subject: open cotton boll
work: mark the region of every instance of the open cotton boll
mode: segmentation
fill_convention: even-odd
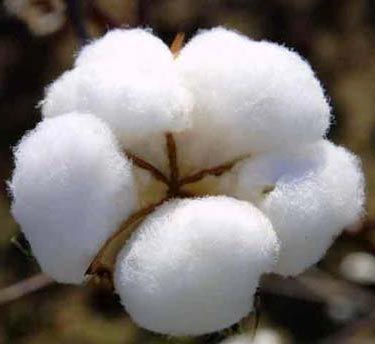
[[[4,8],[11,14],[16,16],[27,24],[32,33],[39,36],[49,35],[57,31],[62,28],[66,21],[66,5],[64,1],[60,0],[48,0],[44,2],[41,2],[29,0],[4,0]]]
[[[238,33],[221,28],[216,28],[198,34],[183,48],[176,61],[186,86],[191,92],[195,101],[192,116],[194,132],[188,134],[182,144],[187,152],[186,154],[199,166],[203,163],[214,164],[224,155],[235,154],[239,155],[270,150],[275,148],[293,146],[316,141],[324,135],[330,123],[330,109],[321,86],[309,64],[296,53],[282,46],[273,43],[253,41]],[[201,146],[207,147],[206,153],[202,153]]]
[[[281,242],[281,249],[279,261],[275,271],[283,275],[297,275],[318,261],[332,243],[334,239],[343,229],[359,220],[362,214],[364,199],[364,180],[359,161],[355,156],[343,148],[323,140],[317,143],[293,152],[285,153],[270,153],[261,155],[244,163],[238,170],[238,182],[235,193],[237,197],[256,202],[259,207],[270,219]]]
[[[159,39],[153,36],[146,30],[116,30],[106,35],[82,50],[77,61],[77,67],[56,80],[47,90],[45,99],[42,103],[42,112],[45,117],[57,116],[63,113],[68,109],[78,111],[91,113],[106,121],[126,148],[130,148],[134,144],[143,140],[142,144],[149,142],[149,135],[163,134],[170,131],[179,131],[190,127],[189,115],[191,100],[189,94],[182,86],[171,52]]]
[[[237,322],[252,310],[253,298],[261,274],[268,272],[272,269],[276,261],[279,247],[277,238],[268,219],[257,209],[248,203],[225,197],[208,197],[208,198],[172,201],[161,206],[142,223],[131,239],[120,253],[117,259],[114,277],[115,287],[127,311],[136,323],[149,330],[169,335],[199,335],[223,329]]]
[[[44,271],[59,282],[68,283],[79,283],[83,281],[86,270],[103,243],[109,236],[134,209],[136,205],[136,198],[131,163],[120,154],[115,140],[109,128],[100,120],[91,115],[72,113],[55,118],[44,120],[32,131],[25,136],[15,150],[16,167],[10,185],[10,190],[13,196],[12,213],[30,242],[33,253]]]

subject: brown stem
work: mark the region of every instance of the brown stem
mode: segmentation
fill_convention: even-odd
[[[21,281],[15,284],[4,289],[0,290],[0,305],[5,304],[20,298],[33,292],[43,288],[56,282],[50,277],[42,273],[36,275]]]
[[[179,172],[177,160],[177,153],[176,144],[173,136],[170,132],[166,134],[166,139],[168,156],[170,172],[170,180],[169,184],[170,188],[169,192],[170,196],[173,196],[178,195],[179,191]]]
[[[166,184],[166,185],[170,185],[168,179],[161,171],[151,164],[139,157],[134,154],[127,151],[125,153],[128,158],[133,162],[133,164],[140,168],[144,169],[148,171],[158,180]]]
[[[93,260],[86,272],[86,274],[90,275],[100,273],[103,269],[103,264],[101,263],[101,259],[112,242],[114,241],[126,231],[134,224],[138,221],[143,219],[146,216],[155,210],[155,208],[163,203],[167,199],[163,199],[157,203],[153,204],[134,213],[124,221],[117,231],[114,232],[105,242]]]
[[[177,195],[173,195],[179,198],[193,198],[197,196],[197,195],[189,191],[185,190],[179,189]]]
[[[204,169],[189,176],[183,178],[179,181],[179,185],[181,186],[197,182],[201,180],[208,175],[219,176],[232,169],[234,165],[243,159],[244,158],[240,158],[229,162],[225,163],[221,165],[213,167],[208,169]]]
[[[170,47],[170,50],[176,59],[184,44],[185,37],[185,33],[181,32],[180,32],[178,33],[177,33]]]

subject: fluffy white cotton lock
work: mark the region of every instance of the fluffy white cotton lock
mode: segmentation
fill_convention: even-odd
[[[194,167],[204,164],[213,165],[229,157],[235,158],[244,154],[265,151],[280,147],[293,146],[318,140],[325,134],[330,122],[330,109],[321,86],[309,64],[296,53],[282,46],[264,41],[258,42],[232,31],[220,27],[210,30],[204,31],[196,36],[183,48],[176,61],[186,86],[193,95],[194,103],[192,118],[194,130],[183,135],[181,143],[186,152],[184,154],[194,160]],[[208,147],[202,152],[202,145]]]
[[[106,239],[135,208],[137,204],[131,163],[118,151],[118,146],[109,128],[105,123],[91,115],[76,113],[71,113],[56,118],[44,120],[32,131],[25,136],[15,150],[15,170],[9,187],[13,197],[12,213],[29,241],[34,254],[44,271],[59,282],[68,283],[82,283],[87,268]]]
[[[248,203],[225,197],[207,197],[209,198],[171,201],[161,206],[143,222],[118,256],[114,276],[115,288],[127,311],[136,323],[151,331],[173,335],[199,335],[223,329],[237,322],[252,310],[253,299],[261,274],[271,271],[277,259],[279,244],[270,222],[260,211]]]
[[[79,55],[74,69],[66,73],[49,86],[42,104],[42,112],[45,117],[57,116],[68,111],[78,111],[89,112],[106,121],[127,149],[135,144],[147,142],[149,135],[160,134],[171,131],[180,131],[190,126],[189,113],[191,106],[191,100],[189,94],[181,85],[181,79],[177,71],[172,54],[163,42],[146,30],[136,29],[132,30],[115,30],[96,41],[83,48]]]
[[[63,115],[72,112],[77,111],[78,107],[77,104],[81,104],[86,101],[80,97],[78,89],[79,89],[79,85],[80,75],[78,71],[74,69],[75,70],[69,70],[65,72],[55,81],[47,87],[45,98],[41,101],[39,105],[41,108],[43,117],[48,118]],[[83,108],[86,106],[79,106]]]
[[[236,190],[235,195],[240,198],[255,202],[259,207],[270,219],[281,242],[280,257],[275,271],[283,275],[297,275],[318,261],[326,251],[336,237],[343,229],[359,220],[362,214],[364,199],[364,180],[361,170],[359,160],[350,152],[324,140],[300,149],[286,153],[277,152],[264,154],[249,160],[237,169],[237,182],[230,181]]]
[[[74,66],[83,66],[89,64],[94,64],[104,61],[116,61],[120,63],[126,63],[134,58],[136,60],[131,63],[139,63],[145,65],[158,65],[162,63],[169,65],[172,58],[172,54],[168,46],[163,43],[163,41],[153,34],[151,29],[115,29],[108,32],[99,39],[96,39],[82,48],[78,53]]]

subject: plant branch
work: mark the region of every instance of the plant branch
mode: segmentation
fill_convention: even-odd
[[[170,192],[168,192],[172,195],[178,195],[180,183],[179,182],[179,170],[177,160],[177,153],[176,144],[173,136],[171,133],[167,133],[166,138],[168,157],[170,172]]]
[[[208,169],[204,169],[189,176],[182,178],[179,183],[181,187],[182,186],[188,184],[194,183],[199,181],[205,177],[210,175],[217,176],[217,177],[231,170],[234,166],[236,164],[240,161],[244,159],[245,158],[239,158],[229,162],[225,163],[221,165],[213,167]]]
[[[167,185],[169,185],[169,181],[167,177],[158,169],[154,166],[148,162],[137,156],[127,151],[125,153],[129,159],[133,162],[133,164],[140,168],[148,171],[158,180],[162,182]]]
[[[170,50],[174,56],[176,58],[179,54],[184,44],[185,37],[185,33],[181,32],[180,32],[178,33],[177,33],[170,47]]]
[[[41,289],[55,283],[55,281],[50,277],[42,273],[41,273],[21,281],[13,285],[0,290],[0,305],[5,304],[20,298],[40,289]]]
[[[156,203],[155,203],[134,213],[124,221],[117,231],[114,232],[105,242],[93,260],[86,272],[86,274],[91,275],[98,273],[100,274],[103,269],[103,265],[101,264],[101,260],[110,244],[114,241],[125,232],[134,224],[138,221],[142,220],[146,216],[155,210],[155,208],[163,203],[166,200],[164,199]]]

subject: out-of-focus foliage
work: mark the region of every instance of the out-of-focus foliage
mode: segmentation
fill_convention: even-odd
[[[311,62],[330,96],[336,121],[330,135],[335,142],[346,146],[361,157],[367,179],[368,217],[364,225],[359,224],[339,239],[319,267],[339,278],[350,278],[341,263],[351,252],[375,253],[375,2],[371,0],[171,0],[93,0],[82,3],[85,28],[92,37],[100,35],[108,28],[120,25],[148,25],[169,44],[178,31],[184,31],[190,37],[198,28],[223,25],[236,29],[254,38],[272,40],[293,47]],[[0,11],[0,267],[0,289],[37,272],[38,268],[33,260],[26,257],[10,240],[14,235],[23,244],[19,231],[10,214],[5,180],[9,178],[12,167],[11,148],[26,130],[32,128],[40,120],[40,111],[36,106],[42,97],[44,87],[72,64],[74,53],[79,46],[77,23],[67,17],[60,29],[44,37],[33,35],[31,26],[20,16],[10,16],[3,7]],[[208,342],[207,338],[195,340],[169,340],[136,328],[125,314],[116,297],[103,289],[52,286],[6,305],[0,305],[0,343],[191,343]],[[261,328],[271,328],[279,334],[280,343],[296,342],[301,343],[321,342],[334,343],[370,343],[375,341],[374,321],[367,321],[369,311],[354,307],[358,295],[353,294],[351,300],[342,300],[339,293],[332,293],[332,302],[324,305],[291,297],[283,297],[265,293],[262,297],[262,313]],[[373,294],[375,289],[374,278],[368,278],[370,282],[363,285],[357,279],[357,286]],[[363,258],[351,262],[352,269],[362,269]],[[48,1],[33,1],[34,5],[42,6],[44,11],[48,11]],[[243,323],[244,330],[251,331],[254,318]],[[318,283],[317,288],[325,289],[326,284]]]

